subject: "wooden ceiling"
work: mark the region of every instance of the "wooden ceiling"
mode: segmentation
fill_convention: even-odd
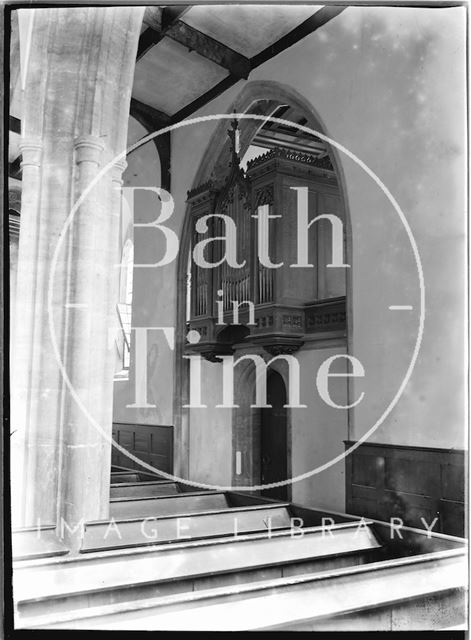
[[[252,70],[294,44],[320,27],[344,10],[343,6],[303,5],[213,5],[150,7],[146,8],[137,56],[131,114],[152,119],[154,127],[178,122],[192,114],[238,81],[249,77]]]

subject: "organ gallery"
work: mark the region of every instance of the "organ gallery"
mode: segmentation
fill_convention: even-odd
[[[329,272],[328,265],[332,256],[327,257],[330,222],[332,236],[340,230],[341,253],[344,242],[340,196],[334,171],[327,156],[318,161],[316,156],[275,149],[251,161],[246,172],[241,170],[234,144],[238,121],[233,121],[230,133],[232,156],[225,181],[218,190],[212,182],[198,186],[188,194],[194,221],[194,241],[198,250],[199,236],[197,231],[205,229],[212,249],[211,261],[206,258],[207,267],[200,267],[199,253],[193,249],[190,328],[201,334],[197,349],[209,349],[218,342],[222,353],[230,349],[231,333],[238,342],[251,319],[255,327],[250,331],[256,343],[271,350],[292,352],[301,346],[306,324],[314,331],[316,303],[324,303],[333,298],[339,314],[335,329],[339,330],[345,301],[345,277],[342,260],[334,273]],[[214,239],[224,237],[224,224],[230,224],[234,231],[234,259],[232,263],[220,255],[222,242]],[[310,243],[303,243],[310,231],[307,224],[297,230],[305,207],[305,219],[333,215],[334,222],[319,219],[319,227],[314,231]],[[236,307],[241,328],[236,332],[218,327],[229,318],[229,325],[240,326],[230,321]],[[248,256],[238,263],[237,247],[241,247],[238,255]],[[248,319],[250,304],[254,305],[253,317]],[[243,309],[238,307],[243,300],[247,304]],[[208,215],[212,217],[209,229]]]

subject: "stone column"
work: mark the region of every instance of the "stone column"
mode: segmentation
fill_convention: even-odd
[[[35,9],[23,112],[23,201],[18,263],[17,305],[12,370],[12,469],[19,469],[18,477],[12,473],[12,508],[14,525],[55,524],[71,549],[78,547],[79,522],[108,517],[112,419],[113,355],[108,330],[116,305],[119,220],[119,200],[114,190],[124,166],[117,155],[125,149],[130,99],[143,7],[84,8]],[[109,163],[110,168],[91,189],[88,188],[97,175]],[[75,214],[71,216],[72,207],[85,192]]]
[[[24,492],[26,458],[28,453],[27,440],[29,430],[27,426],[30,409],[32,380],[30,364],[33,358],[33,342],[35,307],[35,292],[36,270],[38,264],[39,224],[39,196],[41,189],[41,170],[42,144],[40,140],[32,138],[28,140],[23,138],[20,148],[22,155],[22,218],[17,261],[17,289],[18,293],[15,297],[14,307],[11,311],[12,320],[10,332],[11,344],[10,356],[12,377],[11,382],[11,483],[12,525],[17,526],[25,523],[26,496]]]

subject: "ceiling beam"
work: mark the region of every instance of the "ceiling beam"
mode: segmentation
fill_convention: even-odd
[[[150,26],[140,37],[137,56],[137,61],[141,58],[156,44],[164,37],[168,37],[205,58],[224,68],[232,75],[240,79],[247,79],[251,69],[250,60],[246,57],[206,34],[177,18],[171,19],[167,16],[164,22],[165,13],[162,13],[162,20],[159,27],[155,15],[149,17],[148,24],[151,17],[154,18],[154,26]],[[176,16],[175,10],[171,15]]]
[[[325,24],[345,10],[346,6],[334,5],[329,5],[323,7],[299,25],[286,34],[276,42],[255,56],[251,60],[252,68],[255,68],[292,46],[305,37]]]
[[[162,26],[162,14],[163,10],[162,7],[156,6],[147,6],[145,9],[143,19],[143,24],[157,31],[160,31]]]
[[[348,6],[332,5],[323,7],[305,21],[299,25],[272,45],[250,59],[250,64],[252,70],[259,66],[271,58],[277,55],[331,20],[345,10]],[[184,107],[172,116],[172,123],[176,123],[190,116],[196,111],[220,95],[229,88],[239,81],[238,77],[230,74],[216,85],[195,100]]]
[[[21,179],[22,172],[21,167],[22,157],[21,155],[16,158],[16,159],[9,163],[8,169],[8,173],[9,177],[15,178],[17,179]]]
[[[229,88],[239,81],[239,78],[229,75],[206,92],[184,107],[174,114],[173,114],[171,119],[173,124],[177,123],[192,115],[196,111],[204,106],[211,101],[216,98]]]
[[[169,125],[171,122],[171,117],[166,113],[139,101],[135,98],[131,98],[130,109],[130,114],[151,132],[155,131]]]
[[[142,33],[139,39],[137,53],[136,57],[136,61],[138,61],[156,44],[162,39],[160,33],[149,27]]]
[[[21,120],[14,116],[10,115],[9,118],[9,130],[13,132],[21,135]]]
[[[165,32],[165,36],[169,37],[192,51],[224,68],[232,75],[240,79],[247,79],[251,69],[250,60],[246,57],[220,42],[180,20],[178,20]]]
[[[176,5],[174,6],[167,6],[163,8],[162,15],[162,29],[165,30],[173,24],[177,20],[183,16],[191,7],[191,5]]]
[[[149,133],[153,133],[162,129],[169,125],[171,120],[169,115],[131,97],[130,115],[136,119]],[[171,132],[167,131],[166,133],[155,136],[151,140],[158,152],[160,163],[160,177],[159,175],[160,186],[169,191],[171,186],[171,165],[170,161],[171,139]],[[128,156],[139,147],[136,147],[126,155]]]
[[[186,6],[170,6],[162,8],[159,12],[144,13],[144,23],[150,25],[142,34],[139,39],[136,61],[140,60],[143,56],[165,36],[166,32],[178,18],[184,14],[190,7]]]

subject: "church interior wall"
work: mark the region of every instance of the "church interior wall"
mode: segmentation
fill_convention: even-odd
[[[189,478],[193,481],[223,486],[230,486],[232,479],[232,447],[231,418],[232,408],[216,408],[216,405],[222,403],[222,388],[221,365],[203,360],[201,372],[201,395],[202,403],[207,405],[207,409],[191,409],[189,437]]]
[[[378,430],[368,438],[372,441],[406,445],[462,448],[464,436],[462,407],[463,377],[453,364],[461,358],[464,317],[455,311],[461,309],[464,283],[455,276],[463,272],[465,235],[462,212],[464,205],[464,176],[459,168],[464,142],[464,59],[462,47],[453,45],[425,10],[415,14],[414,9],[397,9],[386,23],[378,10],[355,7],[337,17],[323,28],[252,72],[250,82],[277,81],[308,101],[323,120],[325,133],[351,151],[377,174],[402,207],[420,251],[426,288],[426,313],[427,331],[406,393]],[[350,412],[351,439],[358,440],[377,421],[398,390],[411,359],[418,327],[419,282],[416,265],[405,229],[384,193],[359,166],[336,150],[337,163],[341,167],[352,231],[352,268],[350,288],[349,351],[363,362],[367,375],[350,386],[350,397],[354,399],[364,390],[366,399]],[[173,191],[181,224],[186,190],[192,187],[206,141],[216,126],[211,122],[173,132]],[[241,82],[194,115],[227,112],[245,83]],[[442,10],[448,33],[454,31],[459,44],[465,40],[458,8]],[[389,311],[388,305],[413,304],[416,313],[398,316]],[[449,95],[455,95],[455,118],[439,118],[449,106]],[[449,380],[439,382],[433,371],[436,366],[450,370]],[[416,47],[402,47],[396,35],[400,30],[402,38],[416,39]],[[437,258],[438,245],[448,248],[446,264]],[[372,82],[377,89],[374,100],[365,89]],[[447,163],[434,163],[436,154],[447,157]],[[428,78],[439,74],[441,82],[428,82]],[[374,366],[382,375],[367,376]],[[443,83],[450,88],[448,93],[438,89]],[[318,60],[316,66],[307,61]]]
[[[464,138],[464,100],[455,102],[456,118],[439,119],[448,96],[437,91],[438,83],[424,81],[431,73],[446,76],[450,94],[461,96],[463,57],[459,47],[452,51],[449,39],[442,36],[423,9],[420,13],[420,30],[414,30],[414,10],[398,8],[386,23],[380,13],[369,7],[367,18],[362,8],[352,7],[315,33],[252,72],[250,82],[240,82],[193,115],[228,113],[241,91],[251,83],[276,83],[297,95],[320,116],[326,134],[360,158],[381,179],[403,209],[420,252],[426,288],[425,339],[405,394],[368,441],[401,445],[463,448],[462,407],[463,377],[453,364],[459,359],[463,335],[463,317],[449,309],[460,309],[464,283],[456,279],[464,260],[463,185],[458,183],[460,155]],[[348,435],[343,420],[328,431],[333,453],[342,449],[344,439],[359,440],[379,418],[395,394],[408,367],[417,336],[418,313],[399,316],[388,310],[389,304],[411,304],[418,310],[419,292],[417,269],[405,229],[384,193],[360,167],[339,151],[335,151],[336,164],[340,167],[348,212],[351,219],[349,309],[349,352],[359,358],[365,367],[366,377],[350,381],[350,403],[364,391],[364,400],[350,412]],[[144,424],[174,424],[173,389],[175,359],[160,331],[149,334],[158,351],[158,367],[149,367],[148,398],[157,408],[128,408],[134,393],[134,379],[115,381],[114,422]],[[204,482],[226,483],[231,473],[229,418],[207,409],[204,417],[193,410],[189,432],[189,478]],[[179,128],[172,133],[172,194],[176,204],[169,226],[181,234],[186,207],[186,192],[198,182],[197,175],[201,163],[208,165],[207,146],[219,123],[215,121]],[[176,302],[173,288],[177,278],[177,260],[170,265],[156,269],[134,269],[133,326],[176,326]],[[343,465],[335,466],[293,487],[293,500],[317,500],[327,495],[329,504],[342,504],[344,488]],[[159,165],[156,149],[151,143],[130,154],[124,185],[158,185]],[[312,420],[293,423],[293,470],[303,469],[306,452],[316,457],[315,446],[305,448]],[[143,263],[155,260],[157,235],[143,234],[136,244],[136,262],[140,253]],[[460,39],[458,8],[442,12],[448,26]],[[416,38],[416,54],[396,42],[396,31],[401,28],[405,37]],[[217,365],[205,364],[204,378],[217,388]],[[366,91],[350,92],[351,86],[373,83],[378,90],[373,101]],[[136,198],[136,212],[155,210],[153,201]],[[129,143],[147,132],[131,119]],[[323,425],[332,409],[318,405],[315,418]],[[450,372],[445,384],[434,376],[434,367],[448,368]],[[432,160],[436,153],[447,156],[449,173]],[[315,370],[318,364],[311,351],[299,355]],[[447,261],[437,260],[437,251],[448,250]],[[218,458],[216,470],[206,450]],[[319,63],[306,69],[308,59]],[[434,105],[433,112],[426,107],[427,102]],[[378,267],[372,274],[371,263]]]
[[[131,342],[131,365],[129,377],[115,380],[113,421],[119,423],[169,425],[173,424],[172,406],[173,394],[173,354],[162,331],[150,331],[147,337],[149,354],[147,381],[147,393],[148,403],[156,407],[127,407],[135,402],[134,357],[135,340]],[[172,327],[174,323],[174,310],[173,301],[175,297],[173,267],[163,267],[157,268],[134,268],[133,281],[132,327]],[[123,187],[160,187],[160,160],[154,143],[151,141],[133,151],[127,158],[128,165],[123,175]],[[134,241],[134,264],[150,264],[157,261],[157,255],[160,250],[158,233],[149,232],[146,228],[132,227],[129,208],[123,205],[122,245],[130,235]],[[155,194],[136,190],[134,200],[134,224],[151,222],[159,215],[159,204]],[[148,134],[144,127],[131,117],[129,121],[128,147]]]
[[[378,10],[355,7],[339,16],[318,34],[314,34],[254,72],[253,79],[278,79],[303,94],[321,115],[328,135],[345,146],[376,172],[403,208],[421,253],[426,291],[426,335],[406,395],[370,440],[395,444],[463,448],[463,376],[453,364],[461,359],[464,315],[455,312],[463,307],[464,282],[455,276],[463,273],[465,255],[464,200],[465,175],[458,169],[465,139],[464,62],[461,8],[443,10],[444,30],[432,18],[429,10],[397,9],[386,22]],[[352,162],[338,153],[343,170],[352,230],[352,307],[350,351],[363,362],[367,376],[352,387],[352,397],[365,390],[365,400],[353,410],[351,439],[357,439],[379,418],[407,368],[413,346],[398,339],[412,332],[418,318],[391,316],[386,307],[391,304],[418,304],[417,271],[404,232],[380,189],[374,188],[369,177]],[[448,380],[439,382],[433,370],[438,367],[451,371]],[[453,94],[456,117],[442,118]],[[383,363],[381,376],[368,377],[368,368],[373,371],[373,365]],[[415,47],[399,45],[398,32],[402,38],[415,39]],[[438,155],[447,160],[442,167],[433,159]],[[447,261],[436,259],[446,246]],[[367,86],[376,86],[375,98],[368,94]],[[371,264],[379,266],[372,279]],[[307,69],[307,60],[320,61]],[[402,254],[395,254],[397,246],[405,247]],[[445,34],[456,33],[453,43]]]
[[[301,382],[301,402],[308,406],[304,409],[290,409],[292,448],[292,476],[295,477],[312,472],[344,453],[344,442],[348,437],[348,418],[347,411],[330,407],[321,399],[316,388],[315,382],[318,369],[327,358],[347,352],[345,347],[336,346],[331,348],[314,349],[307,346],[300,349],[297,356],[302,371]],[[340,511],[345,508],[345,464],[343,459],[324,470],[314,473],[305,479],[294,483],[292,487],[292,500],[296,503],[324,507],[328,505],[330,509]],[[329,386],[332,399],[338,404],[347,404],[347,386],[344,378],[334,378]]]

